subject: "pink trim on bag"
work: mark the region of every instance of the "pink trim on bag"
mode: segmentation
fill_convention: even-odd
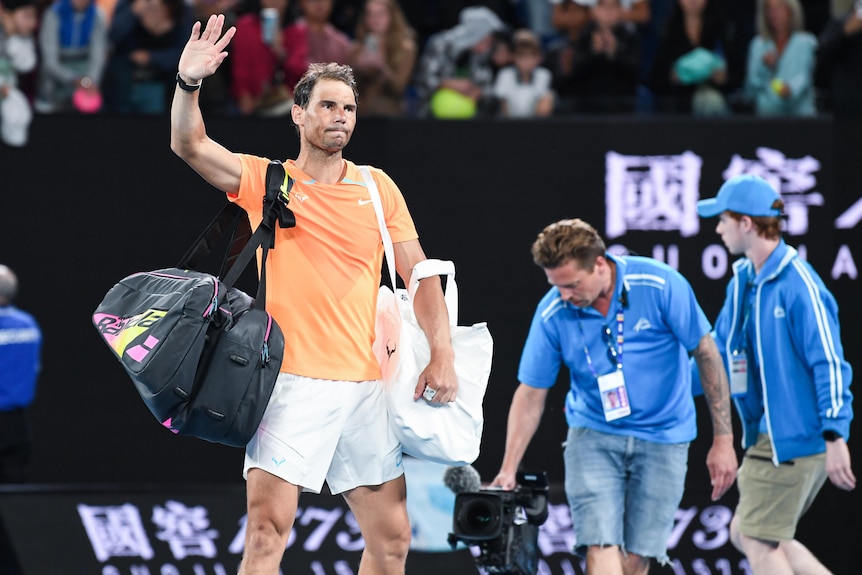
[[[169,418],[163,422],[162,423],[163,426],[170,430],[173,434],[178,434],[178,430],[175,429],[171,427],[172,422],[172,418]]]
[[[268,313],[270,312],[266,312],[267,314],[267,327],[265,335],[265,341],[268,341],[270,335],[272,323],[272,316]]]

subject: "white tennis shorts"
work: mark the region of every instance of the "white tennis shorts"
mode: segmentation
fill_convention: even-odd
[[[249,468],[260,468],[308,491],[320,493],[325,479],[333,495],[361,486],[381,484],[403,475],[401,446],[391,429],[387,415],[382,381],[351,382],[314,379],[282,372],[278,377],[273,392],[257,433],[247,445],[243,474],[246,479]]]

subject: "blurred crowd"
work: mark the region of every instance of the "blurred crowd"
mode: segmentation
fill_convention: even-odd
[[[794,116],[862,116],[862,0],[490,0],[483,2],[443,0],[0,0],[0,138],[5,145],[24,146],[33,113],[167,114],[174,89],[177,61],[195,20],[205,21],[211,14],[223,14],[236,29],[227,60],[200,92],[204,113],[267,116],[289,114],[293,87],[310,62],[331,61],[350,64],[356,72],[362,117],[493,118],[527,118],[577,114],[648,114]]]

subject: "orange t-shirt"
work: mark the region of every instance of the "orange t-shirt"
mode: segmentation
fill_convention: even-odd
[[[287,229],[276,228],[275,248],[269,251],[267,263],[266,307],[285,334],[285,349],[281,371],[321,379],[355,381],[379,379],[380,370],[372,350],[375,333],[375,314],[383,255],[383,247],[375,212],[359,169],[348,160],[345,177],[335,185],[319,183],[296,167],[292,160],[283,165],[295,182],[290,192],[289,206],[296,216],[296,227]],[[416,239],[418,235],[402,194],[395,184],[381,169],[370,168],[380,194],[388,230],[394,243]],[[262,219],[262,199],[265,194],[265,176],[269,159],[241,154],[242,172],[240,188],[236,195],[228,194],[228,199],[246,209],[254,230]]]

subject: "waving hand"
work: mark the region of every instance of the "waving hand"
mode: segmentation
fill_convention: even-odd
[[[224,24],[224,15],[210,15],[203,32],[201,32],[201,22],[194,22],[190,37],[179,59],[178,70],[182,78],[187,82],[193,84],[213,74],[218,68],[227,56],[225,49],[235,34],[235,28],[231,27],[222,36],[222,31]]]

